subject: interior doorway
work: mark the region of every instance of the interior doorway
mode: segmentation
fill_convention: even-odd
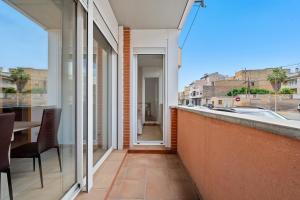
[[[159,98],[159,78],[155,77],[146,77],[145,80],[145,124],[158,124]]]
[[[164,100],[163,96],[164,92],[164,82],[163,78],[164,70],[163,68],[164,64],[164,59],[163,55],[155,54],[149,55],[138,55],[137,58],[137,127],[136,132],[137,138],[136,142],[139,144],[163,144],[164,139],[163,128],[163,118]]]

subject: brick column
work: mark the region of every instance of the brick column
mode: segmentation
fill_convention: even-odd
[[[131,104],[130,99],[130,72],[131,74],[130,65],[130,28],[126,27],[124,27],[123,32],[123,60],[123,71],[124,75],[123,84],[123,90],[124,94],[123,95],[123,112],[124,110],[123,117],[123,148],[129,148],[130,144],[130,131],[131,133],[130,124],[130,108]]]
[[[173,151],[177,151],[177,108],[172,107],[171,110],[171,148]]]

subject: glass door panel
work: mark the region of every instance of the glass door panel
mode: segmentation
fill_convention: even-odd
[[[29,158],[25,156],[16,158],[12,154],[24,145],[41,145],[38,139],[40,135],[40,128],[35,128],[14,132],[14,139],[11,144],[12,156],[10,166],[12,177],[14,199],[20,199],[24,200],[37,198],[41,198],[45,200],[60,199],[76,182],[76,114],[75,110],[76,102],[76,58],[76,3],[72,0],[23,1],[0,1],[0,10],[5,14],[0,16],[0,24],[6,28],[0,28],[0,43],[6,46],[0,54],[0,66],[2,66],[0,76],[0,113],[13,112],[17,115],[16,120],[29,122],[33,121],[42,123],[44,109],[54,108],[61,109],[58,132],[52,131],[54,140],[58,140],[58,144],[50,145],[40,154],[41,160],[41,180],[38,159]],[[9,199],[6,176],[1,175],[1,199]],[[26,149],[22,149],[21,154],[26,155]],[[56,147],[60,147],[58,153]],[[61,161],[61,171],[59,161]]]
[[[110,78],[111,54],[112,50],[110,46],[101,33],[98,28],[94,24],[94,60],[93,85],[93,90],[94,98],[93,96],[94,108],[94,127],[93,142],[94,140],[93,149],[93,160],[94,166],[112,145],[111,142],[111,132],[109,126],[110,120],[109,122],[110,103],[110,99],[111,99],[109,90]]]

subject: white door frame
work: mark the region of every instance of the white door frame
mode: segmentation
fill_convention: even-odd
[[[166,48],[146,48],[140,47],[138,48],[133,48],[132,61],[132,69],[131,76],[132,90],[131,95],[132,103],[131,114],[132,112],[131,119],[132,122],[131,126],[132,134],[130,138],[132,138],[131,144],[136,145],[166,145],[167,137],[168,137],[167,132],[167,125],[166,121],[168,112],[166,112],[167,98],[166,99],[167,91],[167,79],[166,81],[167,73],[167,61]],[[163,81],[163,92],[162,90],[163,98],[163,120],[162,118],[163,125],[163,140],[161,141],[142,141],[142,142],[137,140],[137,103],[138,79],[138,75],[137,71],[138,67],[138,55],[143,55],[163,55],[163,73],[162,77]]]

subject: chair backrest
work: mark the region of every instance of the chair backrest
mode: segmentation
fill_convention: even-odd
[[[61,109],[57,108],[50,108],[48,109],[44,109],[42,119],[41,125],[37,140],[38,146],[38,151],[41,153],[51,148],[57,147],[58,145],[58,139],[57,137],[59,126],[61,114]]]
[[[15,117],[15,113],[2,113],[4,114],[0,114],[0,171],[5,170],[8,168],[9,168],[9,153],[10,147],[13,131]]]

